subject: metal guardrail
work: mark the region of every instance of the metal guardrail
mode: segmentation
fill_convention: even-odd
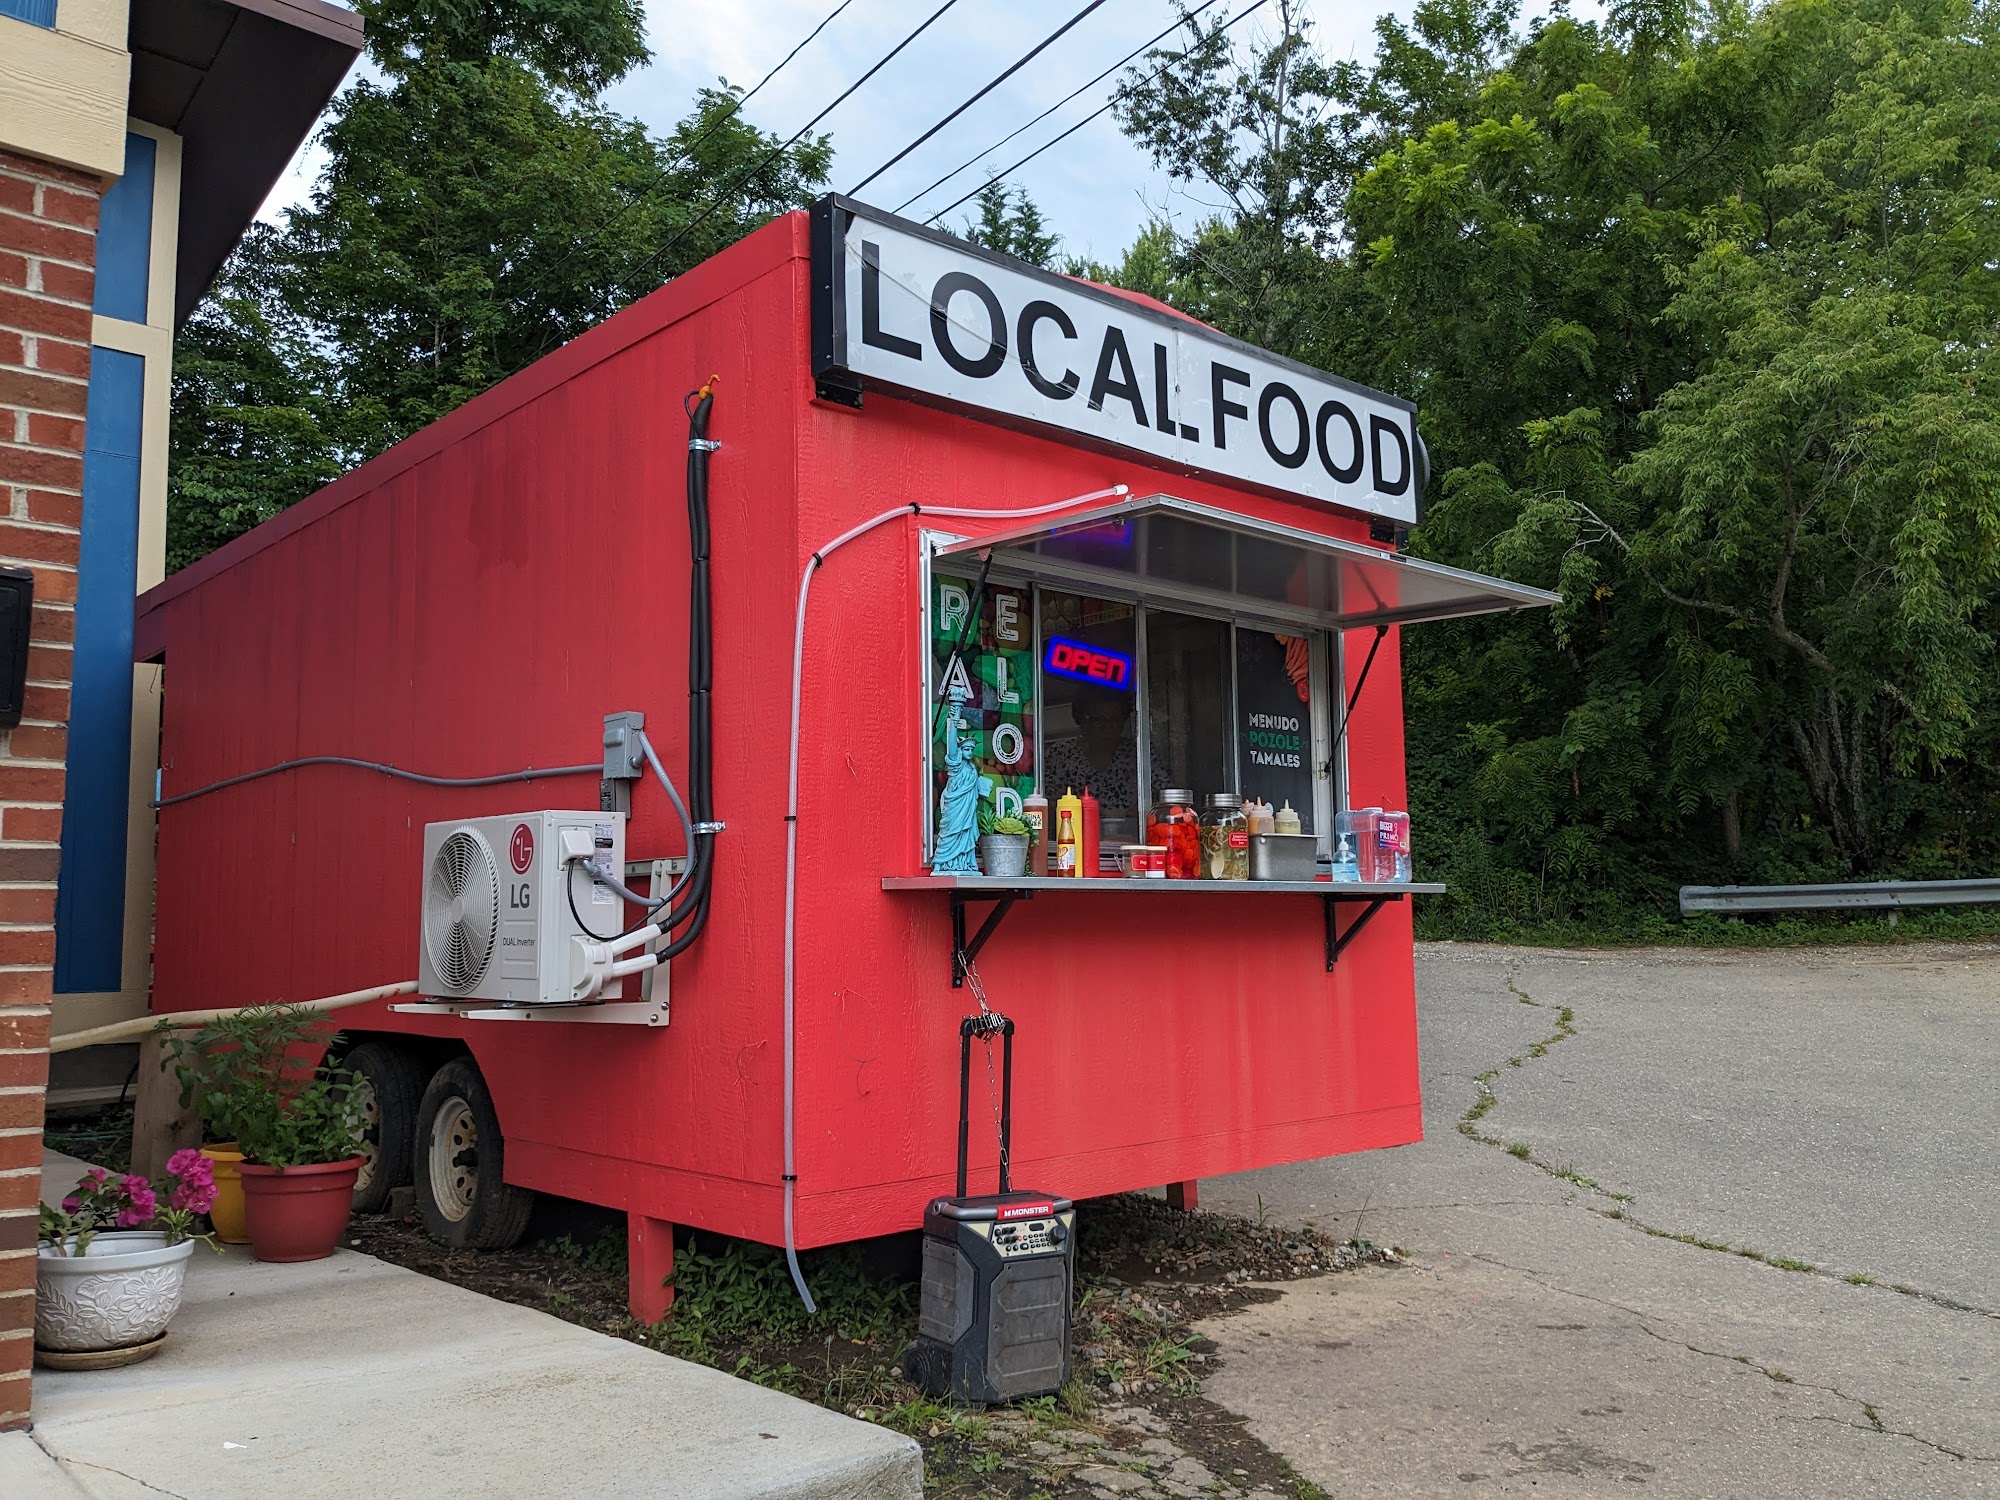
[[[1760,886],[1683,886],[1680,891],[1680,908],[1683,915],[1702,913],[1740,914],[1754,912],[1859,909],[1899,909],[1992,903],[2000,903],[2000,879],[1962,879],[1933,881],[1892,881]]]

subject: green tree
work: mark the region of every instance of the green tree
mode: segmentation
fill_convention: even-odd
[[[1991,369],[1996,286],[1994,17],[1968,0],[1775,0],[1763,6],[1628,3],[1597,24],[1558,14],[1519,34],[1512,4],[1430,0],[1406,27],[1383,21],[1372,70],[1318,72],[1302,30],[1127,107],[1127,128],[1190,177],[1274,180],[1186,238],[1149,230],[1114,274],[1238,334],[1415,397],[1439,482],[1411,545],[1424,554],[1562,589],[1555,614],[1424,626],[1404,639],[1413,799],[1427,864],[1455,885],[1447,926],[1670,908],[1681,881],[1879,872],[1974,873],[1996,856],[1994,629],[1996,408]],[[1286,91],[1259,83],[1289,46],[1322,134],[1296,167],[1276,148]]]
[[[377,453],[779,213],[809,200],[824,184],[832,150],[823,136],[771,155],[779,143],[735,115],[737,94],[726,85],[701,92],[690,115],[663,139],[600,106],[596,93],[645,59],[637,0],[511,0],[508,4],[420,6],[405,0],[368,0],[368,49],[382,80],[357,82],[342,94],[321,137],[329,159],[308,201],[240,251],[227,295],[203,310],[183,338],[169,507],[179,564],[309,491],[326,473]],[[296,372],[288,388],[247,378],[275,374],[273,359]],[[315,413],[312,428],[266,412],[275,394],[279,411]]]
[[[985,247],[1045,267],[1053,264],[1061,245],[1060,237],[1049,230],[1043,216],[1024,188],[1010,191],[1002,180],[994,177],[979,190],[976,200],[979,209],[977,221],[966,223],[962,237]]]

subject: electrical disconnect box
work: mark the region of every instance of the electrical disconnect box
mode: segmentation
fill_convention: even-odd
[[[423,995],[450,1000],[480,1000],[509,1005],[570,1005],[581,999],[619,1000],[625,979],[613,976],[580,995],[586,947],[613,939],[626,927],[624,903],[614,890],[592,878],[590,866],[619,879],[625,868],[625,815],[621,812],[544,810],[504,816],[428,824],[425,831],[419,990]]]

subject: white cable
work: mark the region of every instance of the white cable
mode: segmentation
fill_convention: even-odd
[[[638,957],[611,964],[605,972],[605,979],[615,979],[643,972],[657,966],[659,960],[657,954],[645,954]]]
[[[928,506],[913,502],[878,514],[830,540],[811,555],[800,580],[792,662],[786,838],[786,859],[783,958],[783,1216],[785,1253],[791,1277],[809,1315],[817,1310],[797,1261],[794,1224],[796,1179],[795,1126],[795,956],[798,792],[804,637],[812,578],[830,554],[851,541],[900,516],[928,514],[959,518],[1011,519],[1047,515],[1091,502],[1128,495],[1129,487],[1121,484],[1045,505],[1003,509],[982,509]]]
[[[669,906],[677,898],[694,873],[695,831],[691,817],[677,789],[662,764],[648,737],[640,729],[637,738],[644,758],[663,787],[683,827],[687,857],[685,868],[661,901],[651,904],[657,907]]]

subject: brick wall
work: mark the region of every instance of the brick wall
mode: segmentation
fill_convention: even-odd
[[[32,1348],[35,1220],[47,1065],[56,898],[82,500],[81,492],[99,179],[0,150],[0,565],[32,568],[37,580],[25,712],[20,727],[0,730],[0,1430],[27,1426]]]

